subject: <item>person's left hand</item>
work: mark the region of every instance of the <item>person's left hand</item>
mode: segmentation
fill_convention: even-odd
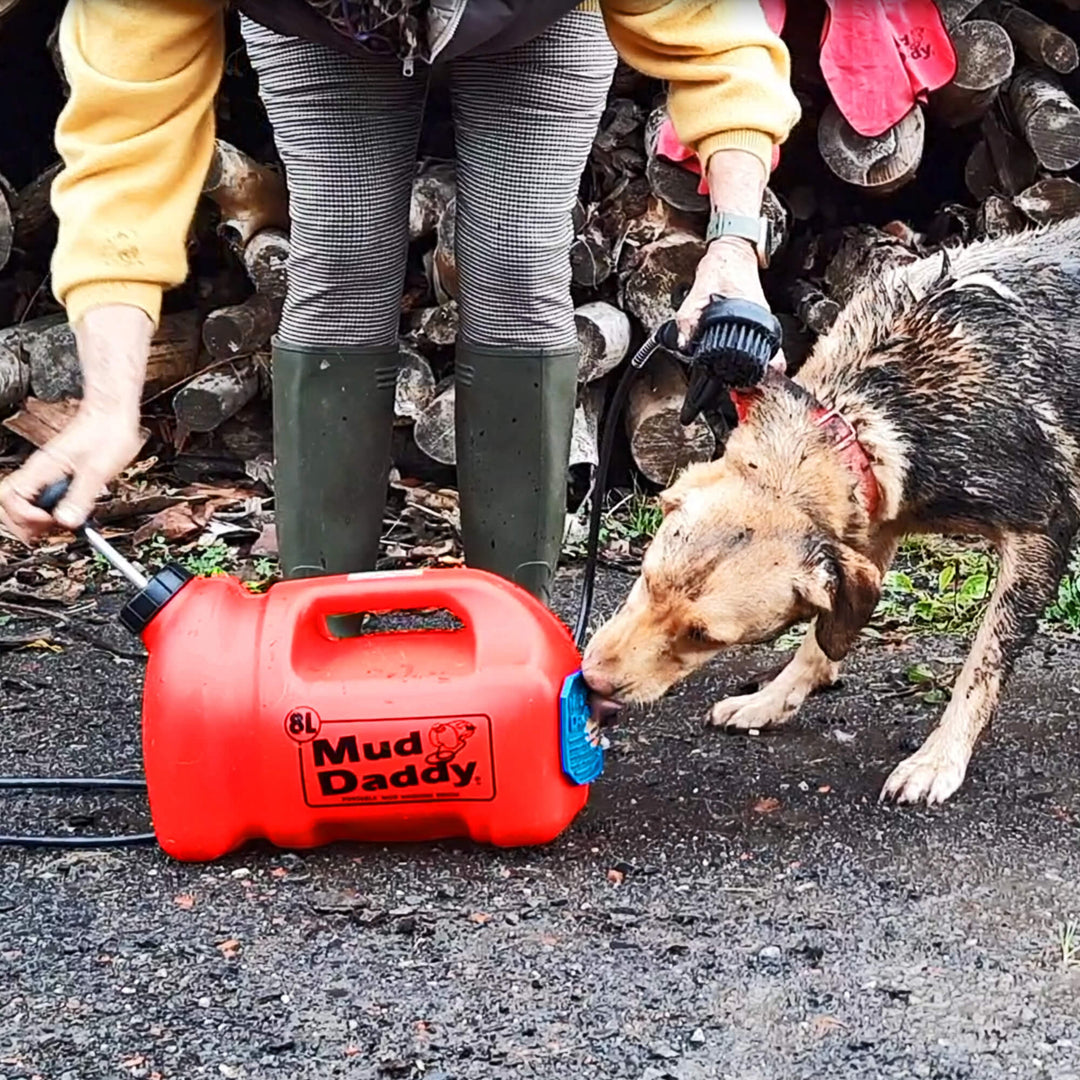
[[[721,237],[711,242],[698,265],[693,286],[675,315],[679,333],[679,348],[685,349],[696,334],[702,312],[714,295],[751,301],[770,311],[762,289],[757,256],[751,244],[738,238]],[[781,349],[768,365],[782,373],[787,366]]]

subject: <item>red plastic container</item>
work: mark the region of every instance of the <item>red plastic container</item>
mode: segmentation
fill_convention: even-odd
[[[601,753],[584,746],[580,658],[564,625],[534,597],[499,577],[469,568],[324,577],[281,583],[257,596],[230,577],[180,579],[138,626],[149,653],[143,704],[143,753],[153,827],[163,850],[181,861],[212,860],[258,837],[287,848],[308,848],[336,841],[424,841],[460,835],[501,846],[544,844],[564,830],[587,802],[589,780],[599,771],[595,758],[575,773],[574,754]],[[408,631],[335,638],[327,621],[332,616],[443,608],[460,620],[462,629]]]

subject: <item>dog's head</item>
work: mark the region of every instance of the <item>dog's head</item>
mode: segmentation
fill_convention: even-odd
[[[816,525],[803,499],[786,497],[795,478],[785,476],[783,459],[766,462],[767,455],[740,453],[733,434],[728,453],[720,461],[691,466],[661,498],[664,518],[646,553],[641,572],[623,606],[592,638],[583,657],[584,678],[597,695],[622,703],[651,703],[726,647],[769,641],[796,623],[816,617],[816,636],[826,656],[839,660],[871,614],[880,596],[880,573],[869,560]],[[825,498],[835,486],[838,498],[847,498],[850,481],[827,468],[817,481]]]

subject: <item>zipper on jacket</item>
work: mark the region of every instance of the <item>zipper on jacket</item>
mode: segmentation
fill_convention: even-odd
[[[414,74],[415,68],[414,58],[410,56],[404,59],[402,67],[404,77],[408,78],[412,78]]]

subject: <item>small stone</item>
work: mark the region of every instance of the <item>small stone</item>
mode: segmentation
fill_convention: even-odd
[[[205,996],[198,999],[197,1003],[198,1007],[203,1009],[207,1009],[211,1007],[211,998]]]
[[[674,1060],[679,1056],[677,1051],[667,1043],[660,1042],[650,1047],[650,1052],[652,1056],[660,1060]]]
[[[238,880],[247,878],[251,876],[251,869],[241,867],[236,869],[231,872],[231,877]]]
[[[758,958],[763,961],[769,963],[778,963],[782,957],[781,949],[777,946],[773,945],[766,945],[758,952]]]
[[[706,1037],[703,1029],[699,1027],[692,1032],[690,1039],[691,1044],[698,1046],[703,1045],[706,1041]]]

